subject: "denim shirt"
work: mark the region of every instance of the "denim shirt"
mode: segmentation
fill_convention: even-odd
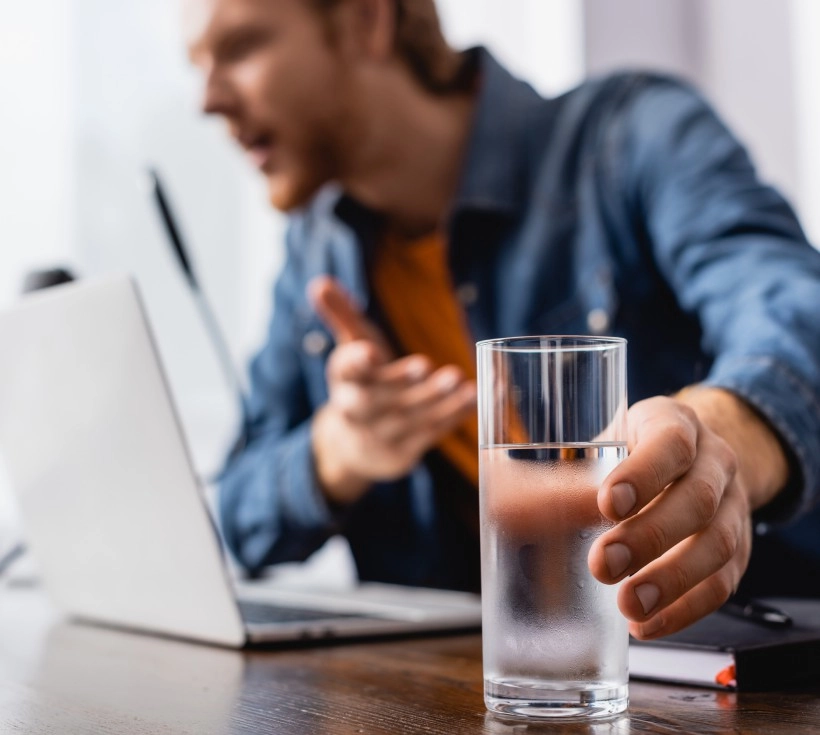
[[[760,516],[781,527],[812,511],[820,495],[820,254],[808,244],[790,207],[776,191],[758,181],[747,154],[706,103],[690,87],[670,78],[642,73],[621,74],[591,81],[558,98],[545,100],[480,49],[475,51],[482,79],[459,188],[447,221],[450,269],[474,340],[529,334],[609,334],[628,339],[628,389],[631,402],[698,383],[725,388],[744,398],[776,431],[790,456],[790,488]],[[330,507],[317,485],[310,447],[311,416],[327,399],[325,366],[334,341],[306,300],[306,284],[318,274],[332,274],[349,290],[373,319],[381,320],[368,288],[368,262],[379,235],[379,217],[330,187],[289,222],[286,263],[274,290],[274,309],[268,340],[251,365],[250,421],[244,446],[226,463],[220,493],[221,530],[229,547],[248,571],[255,572],[272,563],[304,559],[335,532],[348,537],[361,579],[457,588],[477,587],[478,544],[446,500],[458,483],[434,451],[404,480],[378,484],[359,502],[343,509]]]

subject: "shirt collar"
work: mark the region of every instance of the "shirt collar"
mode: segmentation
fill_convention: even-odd
[[[544,101],[530,85],[514,77],[484,47],[477,47],[464,52],[470,55],[479,75],[479,86],[473,118],[468,136],[465,157],[457,193],[453,201],[452,214],[467,211],[478,211],[514,215],[525,205],[527,190],[527,132],[531,126],[533,114]],[[334,184],[326,188],[324,200],[341,220],[357,230],[363,228],[376,229],[382,221],[380,217],[345,194]]]
[[[465,210],[493,211],[504,214],[514,214],[524,206],[528,185],[527,144],[534,114],[544,101],[530,85],[515,78],[484,48],[479,47],[468,52],[476,55],[480,79],[480,87],[467,146],[460,187],[454,201],[453,213]]]

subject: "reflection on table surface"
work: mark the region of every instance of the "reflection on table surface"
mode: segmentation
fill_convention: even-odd
[[[209,735],[231,733],[416,735],[507,734],[548,732],[593,735],[630,735],[634,733],[729,733],[800,735],[817,732],[820,721],[820,685],[809,690],[762,694],[741,694],[637,682],[630,684],[631,704],[626,716],[588,724],[551,723],[543,726],[505,722],[486,714],[483,703],[480,636],[474,634],[375,641],[302,648],[237,651],[60,621],[38,590],[0,587],[0,733],[79,735],[116,733]]]
[[[229,731],[229,721],[243,680],[244,658],[240,652],[63,621],[56,618],[39,595],[36,604],[21,605],[21,598],[36,596],[32,591],[2,591],[0,597],[0,680],[15,682],[18,696],[6,696],[0,715],[0,732],[5,732],[16,723],[42,723],[43,728],[53,714],[62,713],[63,726],[53,732],[68,733],[81,730],[62,729],[71,721],[78,728],[86,724],[91,732],[91,718],[100,718],[112,732],[172,732],[221,733]],[[30,726],[22,732],[38,732]],[[29,613],[24,619],[23,608]]]

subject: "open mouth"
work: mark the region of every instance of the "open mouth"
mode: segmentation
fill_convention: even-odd
[[[240,142],[245,150],[254,166],[259,169],[264,170],[270,161],[273,145],[273,140],[272,136],[265,134],[251,136],[242,136]]]

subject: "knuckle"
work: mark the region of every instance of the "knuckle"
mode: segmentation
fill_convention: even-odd
[[[652,421],[656,419],[660,416],[666,416],[674,412],[678,404],[676,400],[668,396],[653,396],[637,403],[633,406],[633,410],[637,411],[646,421]]]
[[[710,531],[712,536],[712,541],[716,557],[724,564],[728,562],[737,552],[739,543],[739,535],[734,528],[723,522],[712,524]]]
[[[340,347],[337,347],[332,350],[327,360],[325,371],[326,371],[326,376],[329,382],[339,379],[345,363],[343,351]]]
[[[733,593],[735,585],[731,575],[728,571],[721,570],[710,578],[707,587],[712,607],[716,608],[723,604]]]
[[[419,403],[419,394],[418,389],[409,388],[393,395],[391,401],[395,410],[406,414],[417,408]]]
[[[338,410],[343,419],[348,422],[353,423],[357,421],[357,417],[354,411],[349,408],[345,406],[340,406]]]
[[[669,441],[670,452],[677,468],[687,468],[692,465],[696,457],[696,441],[690,426],[680,423],[676,423],[667,429]]]
[[[685,566],[679,564],[672,567],[669,571],[674,589],[677,596],[681,595],[688,590],[689,590],[692,585],[692,578],[690,573]]]
[[[349,384],[342,384],[337,387],[333,394],[332,400],[342,415],[347,419],[351,421],[355,421],[360,417],[365,407],[364,397],[356,386]]]
[[[648,466],[649,473],[651,478],[652,486],[656,488],[659,493],[666,485],[667,483],[663,468],[654,462]]]
[[[718,436],[716,439],[716,451],[718,460],[726,473],[730,477],[734,477],[738,468],[738,460],[737,455],[733,448],[723,438]]]
[[[341,383],[357,379],[356,376],[361,371],[362,365],[361,352],[358,350],[357,343],[349,343],[338,346],[331,352],[326,365],[326,374],[329,382]]]
[[[417,422],[412,413],[405,410],[393,410],[384,414],[381,421],[381,425],[388,431],[390,436],[402,440],[412,437],[421,433]]]
[[[681,598],[681,605],[682,609],[680,617],[685,621],[692,622],[698,619],[702,615],[699,611],[699,607],[696,603],[696,599],[693,599],[694,595],[687,595]]]
[[[648,523],[644,529],[645,547],[653,558],[656,558],[668,549],[669,543],[668,535],[665,529],[661,526],[655,523]]]
[[[695,425],[698,421],[697,415],[694,409],[690,406],[684,403],[677,403],[679,414],[687,420],[690,424]]]
[[[752,550],[752,536],[751,523],[747,522],[743,524],[742,532],[739,539],[737,548],[736,555],[744,571],[750,559]]]
[[[378,426],[373,428],[373,438],[383,446],[394,451],[401,445],[402,434],[395,422],[389,419],[381,422]]]
[[[713,519],[719,508],[722,494],[721,489],[717,483],[703,478],[693,478],[691,481],[691,492],[695,501],[693,507],[697,522],[699,527],[703,527]]]
[[[357,339],[347,345],[341,347],[347,346],[352,359],[359,363],[363,362],[368,363],[372,363],[379,359],[380,355],[378,346],[373,341],[366,339]]]

